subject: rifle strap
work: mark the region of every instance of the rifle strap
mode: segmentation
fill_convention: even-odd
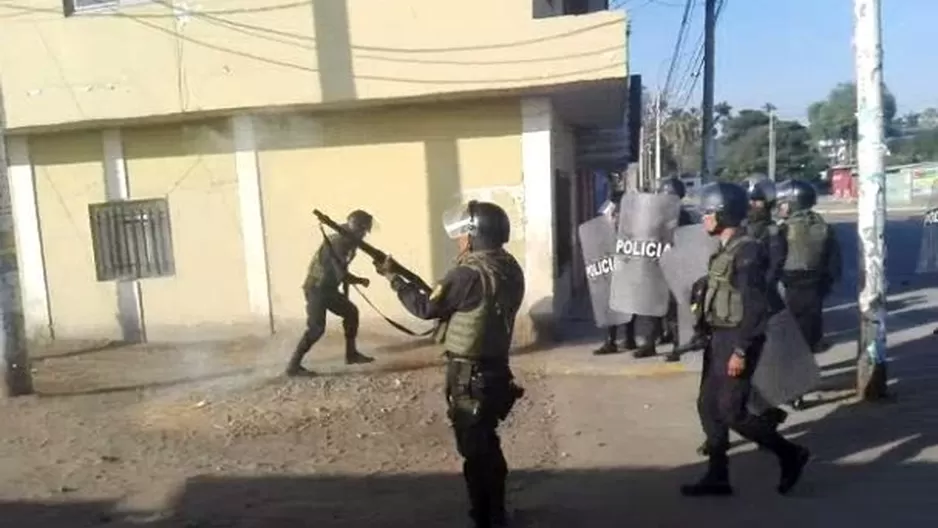
[[[435,330],[435,326],[424,332],[418,333],[395,321],[383,313],[362,291],[357,285],[351,285],[362,299],[379,315],[389,324],[396,329],[407,335],[415,337],[426,337],[432,335]],[[323,237],[324,242],[333,258],[343,269],[348,276],[348,263],[342,261],[326,233],[322,224],[320,222],[319,229]],[[343,293],[347,298],[349,293],[347,281],[343,281]]]

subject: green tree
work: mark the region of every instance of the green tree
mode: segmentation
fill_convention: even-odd
[[[829,93],[826,99],[811,104],[808,109],[809,129],[815,140],[827,140],[842,139],[854,143],[857,137],[856,101],[857,95],[855,83],[840,83]],[[884,85],[883,96],[883,107],[885,127],[887,135],[893,135],[895,131],[893,125],[897,109],[896,100],[892,93]]]
[[[724,179],[738,181],[756,172],[763,173],[768,172],[769,146],[769,115],[761,110],[745,109],[724,121],[721,145],[720,175]],[[776,172],[779,179],[790,177],[814,178],[824,165],[820,155],[815,147],[808,129],[796,121],[775,120],[776,152]]]

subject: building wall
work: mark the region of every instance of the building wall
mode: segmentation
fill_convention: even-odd
[[[106,195],[102,164],[102,141],[99,131],[37,136],[29,138],[29,148],[34,174],[37,208],[45,264],[51,322],[56,338],[67,339],[101,338],[121,339],[121,328],[118,321],[116,289],[114,282],[97,282],[91,239],[88,204],[104,201]]]
[[[352,209],[363,208],[376,216],[378,227],[368,240],[431,282],[443,276],[456,254],[454,243],[446,237],[440,221],[445,210],[459,203],[462,196],[494,196],[507,208],[515,225],[521,226],[522,205],[503,198],[519,195],[521,180],[521,118],[518,98],[467,103],[406,106],[377,111],[350,113],[293,115],[255,120],[264,209],[272,311],[276,326],[283,327],[302,322],[305,317],[301,286],[310,257],[322,239],[311,212],[316,207],[340,222]],[[392,291],[375,274],[369,258],[361,254],[353,264],[352,271],[375,281],[365,293],[389,316],[411,322],[416,329],[425,327],[406,315]],[[523,229],[519,228],[512,246],[523,261]],[[363,319],[377,319],[372,310],[359,301]]]
[[[166,340],[184,335],[223,335],[231,331],[238,333],[247,331],[253,322],[248,302],[239,210],[238,188],[232,131],[228,119],[191,124],[142,127],[121,130],[130,199],[167,198],[170,211],[176,274],[172,277],[140,280],[140,298],[148,340]]]
[[[290,105],[346,105],[355,102],[510,90],[626,77],[626,22],[623,12],[601,12],[573,17],[533,18],[531,0],[478,0],[453,10],[450,3],[433,0],[408,0],[405,5],[384,0],[326,1],[285,3],[280,0],[205,0],[191,4],[192,11],[175,15],[169,2],[148,2],[120,8],[116,15],[108,10],[63,17],[61,0],[34,0],[27,11],[12,5],[0,5],[0,64],[8,127],[14,130],[60,126],[96,120],[130,120],[192,112],[216,112]]]
[[[16,147],[17,159],[32,159],[39,222],[34,255],[25,251],[21,257],[45,263],[45,281],[20,278],[32,299],[49,299],[50,322],[38,308],[29,314],[29,326],[38,329],[51,325],[58,339],[127,338],[127,320],[141,319],[147,338],[156,341],[224,336],[296,328],[305,318],[301,287],[309,259],[321,239],[311,210],[318,208],[340,221],[355,207],[373,212],[379,225],[369,240],[431,282],[442,277],[457,252],[440,225],[444,211],[471,198],[495,201],[509,212],[513,233],[509,248],[525,269],[527,294],[516,331],[519,345],[548,336],[553,320],[555,290],[553,172],[571,146],[547,98],[502,98],[463,103],[445,103],[390,107],[377,111],[240,116],[214,121],[29,137],[29,154]],[[96,281],[87,206],[111,197],[136,199],[166,197],[170,207],[176,276],[142,280],[126,302],[127,287]],[[374,282],[365,292],[387,314],[422,330],[430,325],[409,318],[385,282],[375,275],[370,259],[361,254],[351,269]],[[365,334],[394,334],[364,302],[359,301]],[[14,210],[28,200],[14,192]],[[126,191],[113,190],[122,176]],[[29,167],[13,171],[28,176]]]

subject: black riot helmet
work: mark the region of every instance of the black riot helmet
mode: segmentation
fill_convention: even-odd
[[[347,217],[346,224],[351,231],[362,237],[371,232],[374,226],[374,219],[372,215],[363,210],[353,210]]]
[[[680,199],[684,198],[686,194],[686,187],[683,181],[675,176],[662,179],[658,184],[657,191],[658,194],[670,194],[676,196]]]
[[[466,204],[450,210],[444,213],[443,224],[448,236],[453,239],[468,235],[470,240],[470,247],[475,250],[497,249],[509,241],[511,228],[509,218],[504,209],[493,203],[472,200]]]
[[[733,183],[723,182],[716,182],[705,185],[700,191],[700,211],[702,215],[716,214],[717,228],[738,227],[746,219],[748,212],[748,196],[746,190],[741,186]]]
[[[765,202],[767,206],[771,207],[776,200],[777,193],[775,183],[767,176],[763,174],[755,174],[746,179],[745,185],[750,201],[758,201]]]
[[[803,180],[789,179],[778,184],[776,196],[776,201],[778,206],[786,205],[787,211],[783,211],[785,215],[796,212],[809,210],[817,204],[817,193],[813,185]]]

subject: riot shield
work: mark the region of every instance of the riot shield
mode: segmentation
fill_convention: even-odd
[[[805,340],[795,319],[787,308],[770,317],[766,326],[766,341],[751,381],[761,397],[774,406],[787,403],[815,389],[821,381],[821,371],[810,348]],[[750,403],[751,410],[758,414],[767,409],[760,408],[757,398]]]
[[[615,266],[611,283],[610,308],[618,312],[657,317],[664,316],[668,310],[670,290],[659,265],[659,257],[670,247],[673,233],[677,225],[681,202],[676,196],[663,194],[637,193],[626,193],[621,199],[618,232],[615,247]]]
[[[709,235],[701,224],[693,224],[677,228],[674,232],[672,248],[664,253],[659,260],[662,273],[669,288],[677,303],[677,315],[678,329],[677,342],[679,346],[688,344],[692,341],[695,319],[690,310],[691,287],[696,280],[706,275],[710,258],[720,245],[717,238]]]
[[[580,225],[578,229],[581,251],[584,261],[594,318],[597,327],[602,328],[624,324],[631,320],[632,315],[613,310],[610,306],[610,296],[612,273],[615,268],[614,254],[616,237],[615,228],[611,220],[605,216],[599,216]]]
[[[919,255],[916,269],[916,273],[931,273],[938,272],[938,203],[936,203],[938,196],[936,187],[933,186],[923,218],[921,243],[919,249]]]

